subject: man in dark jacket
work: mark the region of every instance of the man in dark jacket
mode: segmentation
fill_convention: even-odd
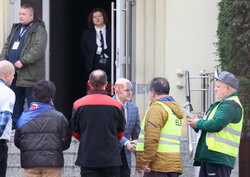
[[[88,95],[76,101],[73,106],[73,113],[71,121],[71,127],[74,135],[80,142],[76,164],[81,167],[81,177],[94,177],[98,176],[107,177],[120,177],[120,166],[122,165],[119,148],[119,140],[123,137],[125,128],[125,120],[122,110],[122,104],[111,97],[106,95],[105,89],[107,85],[107,76],[105,72],[101,70],[95,70],[90,74],[88,83],[91,88],[88,92]]]
[[[16,100],[14,108],[12,117],[13,121],[13,127],[15,130],[17,121],[21,114],[23,110],[24,101],[27,96],[28,105],[30,104],[32,95],[32,87],[37,81],[45,79],[45,52],[47,41],[47,34],[45,28],[44,22],[38,19],[34,19],[34,11],[31,5],[26,4],[21,6],[19,13],[19,17],[20,23],[13,25],[10,34],[7,39],[7,42],[5,43],[0,56],[0,60],[9,60],[15,67],[16,72],[14,79],[12,83],[11,88],[16,94]]]
[[[21,153],[21,167],[25,169],[25,177],[32,177],[35,173],[37,177],[38,176],[56,177],[60,177],[62,173],[62,167],[64,166],[63,151],[69,148],[71,140],[71,133],[68,120],[64,116],[61,112],[56,111],[53,105],[52,101],[54,98],[56,90],[55,86],[52,82],[48,81],[39,81],[34,85],[32,98],[34,102],[32,102],[30,108],[24,111],[19,119],[17,123],[17,129],[15,135],[15,145],[20,149]]]

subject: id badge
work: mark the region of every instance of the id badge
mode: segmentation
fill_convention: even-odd
[[[102,47],[97,47],[97,49],[96,54],[100,55],[102,51]]]
[[[20,42],[19,41],[15,41],[17,42],[14,42],[12,49],[13,50],[17,50],[19,46]]]

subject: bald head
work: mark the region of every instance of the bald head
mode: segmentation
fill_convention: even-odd
[[[92,71],[89,77],[89,84],[91,88],[105,89],[105,88],[107,81],[107,77],[106,72],[105,72],[102,70],[99,69],[97,70]]]
[[[6,60],[2,60],[1,62],[0,60],[0,78],[5,81],[8,86],[10,86],[13,80],[15,72],[15,69],[12,63]]]
[[[116,81],[115,86],[115,92],[116,96],[119,100],[120,101],[124,104],[126,101],[130,101],[132,97],[132,84],[128,79],[124,78],[120,78]]]

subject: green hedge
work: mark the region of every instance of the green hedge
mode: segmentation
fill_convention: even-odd
[[[222,70],[228,71],[236,75],[240,82],[238,94],[243,105],[245,112],[243,130],[242,138],[250,140],[250,49],[250,13],[249,11],[250,1],[246,0],[222,0],[219,4],[219,8],[218,25],[217,35],[218,37],[217,50],[219,57],[219,62]]]

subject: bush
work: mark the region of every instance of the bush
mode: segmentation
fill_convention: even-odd
[[[244,108],[244,117],[243,130],[241,138],[246,140],[250,140],[250,92],[249,94],[250,88],[250,55],[250,28],[249,30],[250,23],[250,15],[249,10],[250,2],[247,0],[222,0],[219,4],[219,8],[218,25],[217,35],[218,37],[217,50],[219,57],[220,66],[222,70],[228,71],[232,73],[239,79],[240,83],[238,93],[242,104]]]

